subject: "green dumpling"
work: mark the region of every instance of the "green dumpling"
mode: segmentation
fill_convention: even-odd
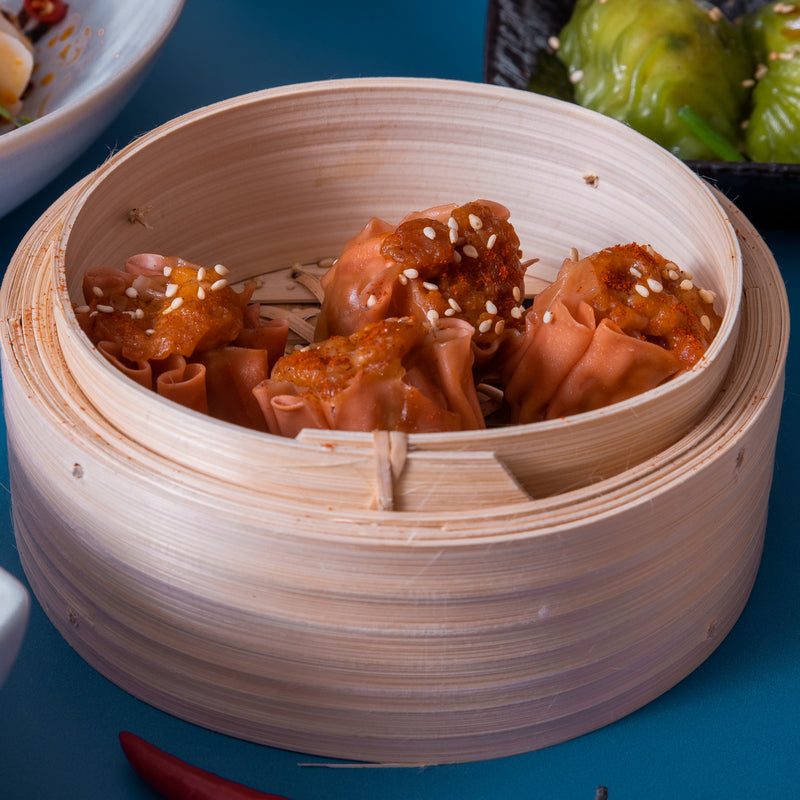
[[[759,79],[752,96],[752,110],[746,132],[746,143],[748,154],[753,160],[767,162],[800,163],[800,5],[772,2],[742,21],[748,43],[760,64],[756,73]]]
[[[741,138],[740,122],[750,93],[745,83],[753,75],[753,63],[740,30],[709,6],[686,0],[578,0],[571,18],[560,34],[559,56],[573,78],[576,102],[629,124],[682,159],[714,159],[720,156],[678,114],[686,106],[719,136],[738,146]]]

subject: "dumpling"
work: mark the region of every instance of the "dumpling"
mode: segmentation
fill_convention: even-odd
[[[435,326],[426,326],[412,316],[371,322],[349,336],[332,336],[286,355],[274,365],[270,379],[254,389],[270,431],[293,438],[304,427],[358,431],[389,430],[409,432],[451,431],[484,428],[484,422],[472,376],[473,357],[470,344],[473,330],[464,320],[448,319]]]
[[[735,145],[741,141],[740,124],[749,94],[744,82],[754,74],[752,60],[739,29],[705,3],[683,0],[578,0],[571,18],[560,34],[559,56],[571,75],[576,102],[626,123],[683,159],[716,159],[719,155],[683,121],[679,112],[687,107],[717,134]]]

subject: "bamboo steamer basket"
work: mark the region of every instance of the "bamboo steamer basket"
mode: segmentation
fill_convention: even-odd
[[[145,135],[64,195],[25,237],[3,282],[2,366],[15,532],[24,569],[38,600],[65,639],[96,669],[137,697],[182,718],[251,741],[332,757],[403,764],[456,762],[510,755],[565,741],[621,718],[671,687],[709,656],[734,623],[746,602],[759,564],[779,419],[788,334],[788,307],[777,265],[747,219],[668,154],[617,123],[566,104],[499,87],[414,79],[360,79],[271,89],[199,110]],[[414,208],[486,197],[507,204],[527,255],[541,258],[539,276],[552,277],[571,246],[585,253],[624,241],[648,242],[716,292],[724,310],[722,329],[700,368],[632,401],[563,420],[482,432],[410,436],[307,432],[297,441],[247,431],[173,405],[118,375],[82,336],[69,307],[88,265],[117,265],[134,252],[165,252],[203,263],[225,262],[235,279],[271,273],[264,285],[272,303],[302,301],[302,288],[285,279],[291,264],[333,255],[373,214],[395,221]]]

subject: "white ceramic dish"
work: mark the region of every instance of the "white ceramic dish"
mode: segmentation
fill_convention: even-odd
[[[112,120],[136,90],[147,69],[175,24],[183,7],[183,0],[72,0],[67,17],[35,44],[35,64],[32,90],[25,100],[22,114],[33,121],[15,130],[4,124],[0,130],[0,218],[37,192],[81,154]],[[7,0],[1,5],[16,11]]]
[[[7,572],[0,568],[0,686],[3,684],[17,656],[27,624],[30,606],[29,594],[24,587],[17,579]]]

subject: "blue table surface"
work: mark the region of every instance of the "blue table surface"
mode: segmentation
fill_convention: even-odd
[[[20,655],[0,693],[0,797],[14,800],[105,798],[136,800],[156,797],[132,772],[118,747],[117,732],[128,728],[173,753],[235,780],[297,800],[330,800],[341,798],[477,798],[591,800],[598,785],[607,785],[611,800],[796,797],[800,786],[800,543],[798,528],[800,416],[795,345],[788,353],[787,379],[763,560],[749,603],[730,634],[706,662],[666,694],[622,720],[572,741],[528,754],[485,762],[423,768],[334,768],[324,759],[247,743],[197,727],[155,709],[125,693],[88,666],[57,633],[35,600]],[[4,270],[21,238],[55,199],[130,140],[176,116],[212,102],[262,88],[312,80],[366,76],[420,76],[482,81],[486,0],[449,3],[412,0],[390,8],[371,0],[294,0],[288,4],[259,0],[188,0],[180,21],[132,102],[74,165],[21,207],[0,221],[0,264]],[[793,309],[800,309],[800,232],[759,227],[781,269]],[[24,580],[14,541],[8,491],[1,493],[0,565]],[[0,464],[0,483],[8,487],[6,458]]]

